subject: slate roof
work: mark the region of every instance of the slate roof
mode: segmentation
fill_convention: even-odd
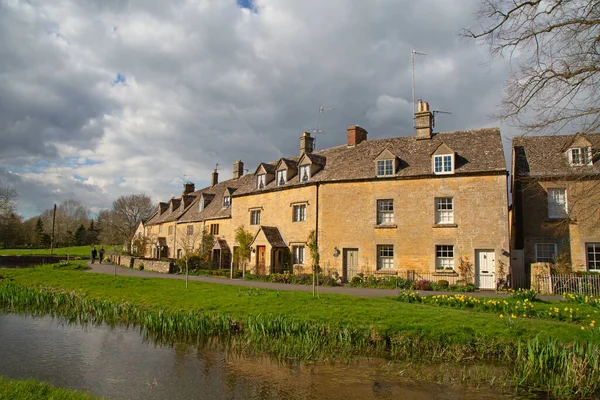
[[[161,206],[161,213],[155,212],[151,218],[146,222],[145,226],[161,224],[168,222],[172,222],[178,220],[191,206],[194,202],[195,197],[193,194],[183,195],[184,207],[181,207],[182,197],[178,198],[172,198],[168,203],[173,203],[174,209],[171,213],[168,206],[163,212]],[[187,207],[185,206],[187,203]]]
[[[443,142],[456,152],[455,175],[478,173],[507,173],[500,132],[499,128],[486,128],[484,129],[437,133],[430,140],[417,140],[414,136],[364,141],[353,147],[343,145],[315,152],[311,156],[320,161],[324,168],[312,176],[308,182],[299,182],[299,176],[290,179],[284,186],[278,186],[275,181],[270,182],[262,191],[277,188],[309,184],[315,182],[327,182],[374,179],[383,179],[377,177],[375,159],[384,149],[390,150],[399,160],[395,177],[406,178],[424,176],[433,176],[431,155]],[[234,197],[261,191],[256,189],[255,184],[245,188],[241,188],[235,193]],[[289,159],[295,161],[301,157],[297,156]],[[273,162],[264,165],[273,165],[278,162]]]
[[[277,227],[263,226],[261,225],[259,230],[256,235],[255,238],[259,235],[261,230],[264,234],[267,240],[271,245],[273,247],[287,247],[287,245],[283,239],[279,230]]]
[[[569,164],[568,156],[565,153],[575,136],[576,135],[532,136],[527,136],[514,138],[512,143],[515,158],[513,161],[515,164],[513,174],[517,177],[535,176],[540,177],[544,176],[593,175],[600,175],[600,133],[594,134],[581,134],[592,143],[593,166],[582,166],[574,167]]]

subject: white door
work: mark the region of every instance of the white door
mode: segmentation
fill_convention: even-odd
[[[494,250],[476,250],[475,254],[476,264],[476,274],[477,280],[476,284],[477,288],[482,289],[495,289],[495,254]]]

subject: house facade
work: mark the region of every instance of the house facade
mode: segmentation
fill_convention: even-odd
[[[512,193],[513,203],[511,244],[517,264],[521,264],[527,269],[531,263],[560,261],[569,263],[575,271],[600,271],[600,134],[578,134],[574,135],[520,137],[513,140],[513,164]]]
[[[366,129],[351,125],[347,130],[347,142],[339,146],[313,152],[314,138],[306,132],[301,136],[298,155],[260,164],[253,173],[244,175],[241,161],[234,163],[234,177],[219,184],[214,173],[211,186],[188,194],[194,198],[186,205],[172,198],[168,206],[179,204],[180,213],[169,212],[169,218],[159,213],[146,223],[146,233],[156,234],[156,246],[167,243],[169,257],[178,257],[182,242],[170,241],[164,230],[174,220],[179,235],[206,229],[217,238],[214,256],[229,262],[235,245],[235,229],[242,226],[253,235],[251,268],[261,274],[290,270],[299,271],[310,270],[312,263],[307,241],[310,233],[315,232],[319,250],[321,267],[348,280],[360,273],[380,275],[397,274],[403,271],[415,271],[440,277],[456,276],[460,267],[471,267],[471,277],[480,288],[493,288],[501,270],[509,271],[509,234],[507,174],[499,128],[437,133],[433,133],[433,116],[426,103],[420,103],[416,118],[416,135],[370,140]]]

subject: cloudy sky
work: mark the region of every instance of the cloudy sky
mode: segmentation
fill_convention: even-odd
[[[346,126],[358,124],[369,130],[369,139],[412,135],[411,49],[428,54],[416,57],[416,97],[429,101],[433,109],[453,112],[437,118],[436,131],[447,131],[500,125],[489,116],[496,111],[509,70],[508,62],[488,60],[488,48],[458,36],[461,28],[475,27],[476,0],[144,0],[0,0],[0,183],[17,188],[20,213],[29,218],[65,199],[77,199],[95,211],[109,207],[119,195],[145,192],[158,202],[180,193],[183,178],[205,187],[217,162],[221,180],[231,177],[233,161],[241,158],[252,173],[259,162],[298,154],[300,133],[315,129],[319,105],[335,109],[322,113],[316,149],[343,144],[346,140]],[[502,125],[506,147],[514,131]]]

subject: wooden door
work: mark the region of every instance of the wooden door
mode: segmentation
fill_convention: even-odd
[[[495,289],[495,254],[494,250],[475,250],[476,256],[475,255],[476,264],[476,284],[477,288],[482,289]]]
[[[349,282],[353,279],[352,278],[358,274],[358,249],[343,249],[343,277],[344,281]]]
[[[257,274],[260,275],[265,275],[266,273],[266,262],[265,258],[266,254],[266,247],[264,246],[257,246]]]

